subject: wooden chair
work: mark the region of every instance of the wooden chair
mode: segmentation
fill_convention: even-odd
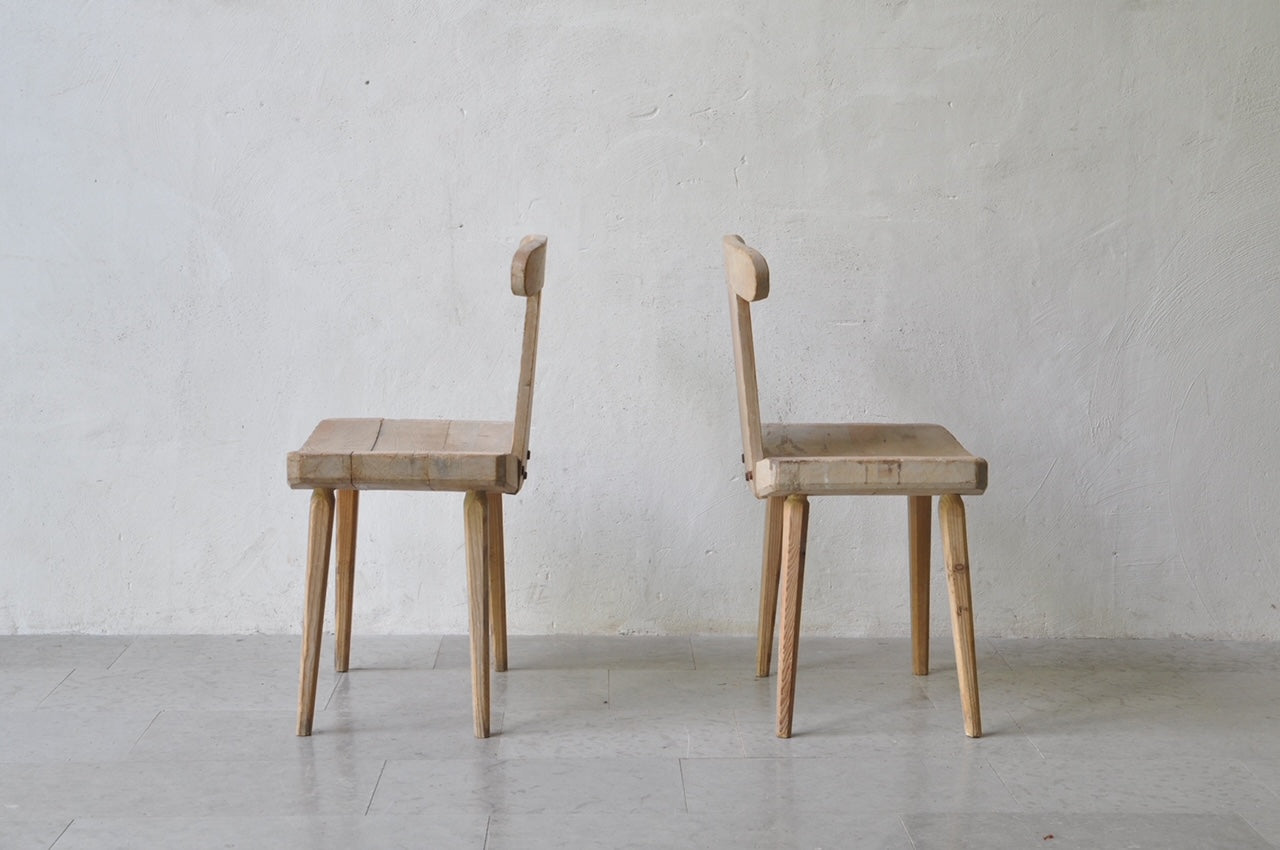
[[[500,672],[507,669],[507,658],[502,495],[518,493],[526,474],[541,292],[544,278],[546,237],[526,236],[512,259],[511,291],[527,300],[514,423],[446,420],[334,419],[321,421],[301,449],[288,455],[288,478],[292,489],[312,488],[297,734],[307,737],[312,731],[336,490],[337,501],[336,639],[335,668],[344,673],[349,665],[359,490],[440,490],[465,492],[464,505],[470,616],[470,642],[475,736],[483,738],[490,734],[489,635],[492,627],[494,668]]]
[[[930,525],[931,496],[940,495],[939,509],[965,733],[980,738],[981,728],[963,494],[981,494],[987,486],[987,461],[969,454],[942,426],[926,424],[761,424],[750,305],[769,295],[769,269],[763,256],[732,234],[723,240],[730,306],[746,477],[756,497],[767,500],[757,654],[757,676],[768,677],[780,578],[781,582],[781,630],[778,667],[777,734],[784,739],[791,736],[806,542],[810,496],[895,494],[907,496],[913,660],[915,675],[928,674]]]

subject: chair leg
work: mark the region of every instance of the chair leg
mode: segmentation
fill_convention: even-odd
[[[494,671],[505,672],[508,666],[506,614],[505,561],[502,495],[498,492],[488,493],[489,563],[490,610]]]
[[[963,503],[959,495],[947,494],[939,499],[939,513],[951,605],[951,615],[960,693],[966,734],[976,739],[981,736],[981,728],[974,628],[973,624],[966,523]]]
[[[473,700],[474,733],[477,738],[488,738],[490,725],[489,660],[489,502],[484,492],[468,491],[464,500],[468,578],[470,647]]]
[[[358,519],[358,506],[359,492],[355,490],[338,490],[337,495],[336,587],[335,624],[335,671],[346,672],[349,668],[352,624],[354,577]]]
[[[306,599],[304,615],[297,726],[297,736],[311,736],[314,714],[323,624],[334,511],[334,491],[327,489],[315,489],[312,495],[310,506]]]
[[[777,736],[784,739],[791,736],[795,689],[798,645],[809,506],[807,498],[800,493],[786,497],[782,513],[781,545],[783,564],[783,578],[781,584],[781,635],[779,649],[777,703]]]
[[[929,670],[930,582],[931,532],[931,496],[908,496],[908,518],[911,624],[913,673],[919,676],[927,675]]]
[[[757,665],[757,677],[764,678],[769,676],[773,644],[774,627],[776,618],[782,551],[782,539],[783,497],[769,497],[766,503],[766,515],[758,626]]]

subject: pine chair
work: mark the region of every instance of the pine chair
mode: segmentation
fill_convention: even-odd
[[[464,492],[474,730],[476,737],[488,738],[490,725],[489,636],[492,627],[494,669],[500,672],[507,669],[507,657],[502,494],[518,494],[526,474],[541,292],[544,279],[546,237],[526,236],[511,262],[511,289],[527,301],[514,423],[447,420],[336,419],[322,420],[300,450],[288,454],[288,480],[293,489],[312,489],[297,735],[310,736],[313,722],[330,550],[337,492],[336,644],[335,667],[341,673],[349,666],[359,491],[364,490],[428,490]]]
[[[769,296],[769,271],[764,257],[733,234],[723,240],[729,296],[746,477],[756,497],[767,500],[757,651],[757,676],[768,677],[781,579],[781,632],[778,657],[777,736],[791,737],[805,556],[810,495],[907,495],[913,670],[916,675],[928,674],[930,533],[931,499],[938,494],[940,523],[951,604],[951,616],[965,733],[980,738],[981,727],[963,494],[982,494],[987,482],[987,461],[969,454],[944,427],[928,424],[761,424],[750,305]]]

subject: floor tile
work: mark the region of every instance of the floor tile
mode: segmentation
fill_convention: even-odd
[[[74,672],[73,668],[36,668],[15,667],[4,668],[0,676],[0,710],[21,710],[35,708]]]
[[[686,800],[689,812],[835,812],[870,813],[890,811],[949,810],[1017,811],[1020,807],[985,760],[979,756],[940,758],[927,758],[870,753],[854,758],[823,758],[690,759],[682,762]]]
[[[40,708],[89,711],[191,709],[201,710],[234,709],[297,709],[297,669],[258,668],[205,664],[195,666],[173,665],[139,666],[129,664],[106,670],[75,670],[40,702]],[[322,671],[318,680],[317,705],[325,705],[335,684],[334,673]]]
[[[681,813],[623,814],[496,814],[491,817],[487,850],[562,850],[566,848],[607,846],[616,850],[794,850],[855,847],[861,850],[912,850],[912,845],[898,816],[887,814],[860,815],[812,812],[801,815],[785,813],[776,815]]]
[[[1034,847],[1052,847],[1056,850],[1272,850],[1272,845],[1266,841],[1238,814],[1089,814],[947,813],[943,814],[908,814],[903,818],[916,850],[1021,850]]]
[[[1280,848],[1280,807],[1274,807],[1254,808],[1241,806],[1236,808],[1235,812],[1241,816],[1255,831],[1273,847]]]
[[[867,638],[853,639],[802,635],[798,652],[800,669],[871,671],[911,674],[912,669],[911,638]],[[754,672],[756,668],[756,641],[754,637],[703,635],[691,638],[696,669],[730,669]],[[931,643],[931,667],[933,671],[954,671],[953,647],[950,636],[933,636]],[[1002,668],[1005,664],[989,641],[979,639],[978,644],[978,658],[980,670],[986,663]],[[776,672],[777,641],[776,635],[770,661],[771,672]]]
[[[168,850],[175,847],[185,850],[229,850],[233,848],[285,850],[344,850],[367,847],[382,850],[417,850],[424,847],[457,848],[461,850],[484,850],[488,816],[445,811],[426,816],[209,817],[111,818],[77,818],[52,850]]]
[[[1048,638],[1044,639],[994,639],[989,643],[1009,665],[1015,667],[1037,667],[1084,670],[1126,670],[1186,672],[1194,671],[1259,670],[1280,671],[1280,644],[1239,642],[1144,639],[1129,640]]]
[[[411,713],[422,712],[449,712],[471,711],[471,683],[469,669],[443,670],[362,669],[339,675],[327,701],[318,701],[318,708],[323,711],[376,712],[402,711]],[[492,698],[500,694],[503,684],[497,675],[491,675]]]
[[[0,811],[0,847],[21,850],[25,848],[50,848],[72,822],[69,817],[28,818],[22,817],[8,817]]]
[[[369,813],[418,814],[442,809],[477,812],[514,812],[613,813],[646,812],[673,813],[684,811],[679,760],[675,759],[503,759],[487,762],[456,760],[387,762]]]
[[[342,675],[323,709],[360,713],[369,711],[448,712],[471,711],[472,687],[469,669],[447,669],[429,670],[359,670]],[[515,670],[490,674],[491,704],[494,710],[516,707],[525,710],[552,708],[563,710],[609,709],[609,672],[605,670],[582,669],[578,670]]]
[[[611,707],[610,686],[611,672],[603,669],[559,670],[537,670],[513,669],[501,674],[492,674],[502,704],[506,710],[604,710]]]
[[[112,761],[92,763],[22,764],[0,771],[0,811],[12,816],[34,817],[197,816],[364,813],[384,763],[376,760],[349,761],[300,759],[295,761],[196,762],[190,763]]]
[[[156,711],[119,712],[81,712],[37,710],[0,712],[0,763],[74,762],[91,762],[123,758],[156,718]]]
[[[971,739],[964,733],[962,716],[958,704],[954,710],[933,708],[861,713],[841,720],[836,716],[817,722],[795,723],[792,738],[781,739],[776,736],[776,724],[773,719],[763,722],[740,722],[739,727],[744,751],[748,757],[788,757],[857,756],[868,753],[897,754],[903,757],[985,757],[1001,751],[1011,758],[1041,758],[1041,754],[1008,715],[991,709],[983,712],[983,738]]]
[[[936,636],[931,676],[911,676],[907,639],[810,638],[802,643],[793,738],[775,738],[776,678],[755,679],[753,637],[513,637],[511,671],[493,675],[493,737],[472,736],[468,642],[466,636],[357,637],[349,674],[332,673],[332,639],[327,635],[314,735],[295,737],[298,636],[0,637],[0,847],[277,847],[381,846],[554,847],[908,847],[1280,848],[1280,645],[1189,641],[979,640],[984,738],[965,738],[950,642]]]
[[[492,738],[475,739],[470,706],[452,713],[400,711],[350,713],[333,711],[317,712],[311,737],[296,737],[296,714],[290,711],[162,711],[128,753],[129,760],[182,762],[207,760],[226,761],[276,759],[292,761],[311,758],[344,760],[381,759],[491,758],[496,754],[502,726],[501,711],[491,717]]]
[[[262,670],[297,673],[301,643],[300,637],[289,635],[148,635],[136,637],[110,666],[113,672],[122,673],[153,669],[162,667],[180,669],[212,667]],[[326,645],[332,648],[332,636],[326,636]]]
[[[1280,799],[1241,762],[1228,759],[1184,758],[1170,755],[1163,758],[1131,757],[1118,749],[1107,759],[1089,754],[1050,757],[1040,760],[1008,758],[997,752],[988,759],[1023,809],[1034,811],[1137,813],[1228,813],[1240,807],[1261,808],[1280,805]]]
[[[15,635],[0,637],[0,669],[19,667],[68,668],[107,668],[129,647],[132,639],[128,637],[113,636],[59,635]]]
[[[982,682],[983,705],[1004,707],[1017,725],[1044,755],[1079,755],[1087,753],[1105,757],[1119,750],[1135,756],[1161,757],[1173,752],[1186,756],[1214,757],[1247,755],[1249,748],[1238,733],[1239,713],[1225,712],[1202,695],[1185,674],[1165,671],[1133,671],[1030,668],[991,673]],[[936,700],[941,692],[930,685],[930,693]]]
[[[511,671],[530,670],[625,669],[694,669],[690,638],[670,636],[605,636],[543,635],[539,636],[510,636],[509,641],[509,667]],[[437,661],[437,668],[470,668],[469,639],[464,635],[444,636]]]
[[[135,637],[110,665],[113,672],[129,672],[163,667],[178,668],[230,668],[279,673],[297,678],[302,639],[297,635],[166,635]],[[443,637],[437,635],[386,636],[362,635],[353,634],[350,664],[352,670],[381,669],[432,669]],[[322,639],[321,672],[333,672],[334,635],[327,632]]]
[[[644,670],[622,669],[610,671],[609,703],[613,710],[658,713],[689,713],[695,710],[730,711],[753,709],[767,712],[773,704],[773,680],[757,679],[752,671],[713,670],[709,671],[677,670]]]
[[[742,756],[743,750],[731,712],[722,712],[715,716],[645,714],[620,711],[522,711],[509,709],[505,715],[498,755],[504,758],[673,758]]]
[[[442,635],[378,636],[353,634],[349,669],[353,672],[376,669],[431,669],[435,667],[442,640]]]
[[[824,670],[810,668],[797,671],[793,722],[795,735],[819,733],[876,721],[897,713],[936,712],[939,707],[930,697],[921,680],[906,671],[891,672],[841,669]],[[740,703],[736,708],[738,719],[745,723],[771,723],[776,719],[778,677],[773,676],[766,680],[754,680],[762,698]],[[945,709],[954,713],[957,725],[962,723],[958,697],[946,700]]]

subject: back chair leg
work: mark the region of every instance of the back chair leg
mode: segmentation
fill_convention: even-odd
[[[973,624],[966,523],[963,503],[959,495],[947,494],[939,499],[939,514],[951,605],[951,616],[955,646],[957,668],[966,735],[975,738],[981,737],[981,728],[974,628]]]
[[[757,677],[764,678],[769,676],[773,645],[774,628],[776,617],[782,553],[782,528],[784,497],[771,497],[767,499],[758,628],[757,663]]]
[[[498,492],[488,493],[489,563],[490,608],[494,671],[505,672],[508,666],[506,609],[504,532],[502,494]]]
[[[314,489],[310,505],[306,599],[304,615],[297,726],[297,736],[308,736],[312,733],[327,585],[334,512],[334,495],[332,489]]]
[[[930,605],[931,511],[932,496],[908,496],[908,519],[911,623],[913,672],[920,677],[929,673]]]
[[[489,563],[490,533],[489,500],[484,492],[468,491],[464,499],[470,622],[470,647],[473,701],[474,733],[477,738],[488,738],[490,729],[489,622]]]
[[[781,592],[781,634],[779,650],[777,704],[777,736],[784,739],[791,736],[794,703],[799,633],[809,506],[805,495],[796,494],[786,497],[782,513],[781,548],[784,565]]]
[[[358,517],[358,490],[338,490],[337,494],[336,597],[335,628],[336,632],[334,661],[336,672],[347,672],[349,668],[352,624],[354,579]]]

